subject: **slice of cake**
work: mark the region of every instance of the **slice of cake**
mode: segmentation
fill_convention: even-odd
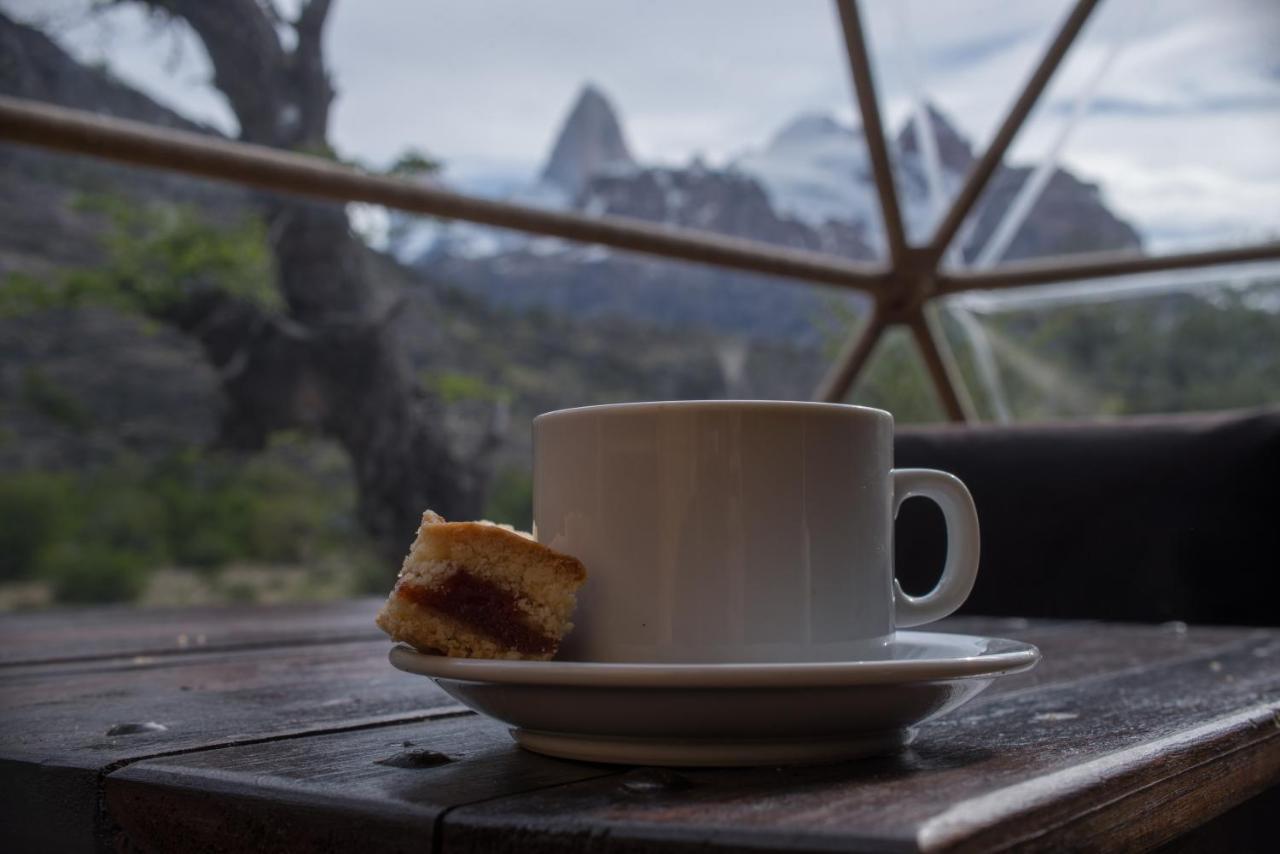
[[[485,522],[448,522],[432,511],[427,511],[386,604],[375,620],[394,640],[408,643],[420,651],[459,657],[511,659],[549,659],[554,655],[563,636],[573,627],[569,621],[576,602],[576,592],[587,576],[579,560],[557,552],[508,527]]]

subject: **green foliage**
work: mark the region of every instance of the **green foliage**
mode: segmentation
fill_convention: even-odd
[[[131,601],[143,590],[152,569],[145,556],[123,549],[116,549],[96,543],[59,542],[52,546],[44,556],[41,575],[50,582],[55,600],[70,603],[103,603]]]
[[[979,315],[975,318],[991,349],[1010,414],[1019,420],[1077,415],[1090,416],[1224,409],[1280,400],[1280,282],[1262,280],[1245,287],[1206,287],[1201,290],[1063,305],[1059,303]],[[852,394],[852,401],[888,409],[902,422],[939,420],[942,415],[924,368],[908,335],[895,329],[884,336]],[[941,325],[982,416],[994,416],[991,393],[978,376],[974,346],[956,319],[940,311]],[[829,359],[859,318],[846,307],[834,301],[826,315]]]
[[[500,470],[495,476],[491,485],[485,515],[488,520],[509,524],[523,531],[530,531],[532,527],[532,504],[533,488],[532,479],[527,470],[512,467]]]
[[[354,523],[354,496],[348,473],[327,471],[312,464],[320,454],[313,448],[291,448],[286,454],[273,449],[250,459],[193,451],[175,453],[157,461],[123,460],[100,470],[72,474],[32,472],[0,480],[0,581],[42,577],[50,583],[56,596],[62,601],[119,601],[136,597],[155,568],[171,564],[212,573],[235,561],[269,564],[334,563],[343,568],[369,559],[370,547]],[[373,573],[350,569],[346,575],[366,585]]]
[[[67,475],[33,473],[8,475],[0,480],[0,580],[8,581],[34,576],[41,551],[66,536],[74,529],[69,501],[74,493],[72,477]]]
[[[440,162],[418,148],[408,148],[402,152],[388,170],[389,174],[398,176],[411,177],[434,174],[440,170]]]
[[[1280,299],[1280,283],[1264,282],[1243,289],[1219,288],[1198,293],[1179,293],[1065,306],[1061,305],[990,315],[983,320],[1002,366],[1001,374],[1015,418],[1192,411],[1248,406],[1280,399],[1280,315],[1257,304]]]
[[[149,529],[155,508],[145,495],[127,490],[110,490],[96,479],[68,474],[26,473],[7,477],[0,485],[0,580],[42,578],[49,582],[57,599],[70,602],[110,602],[131,599],[141,590],[159,553]]]
[[[885,334],[876,348],[866,369],[853,388],[850,402],[891,411],[898,423],[938,422],[945,418],[919,353],[909,335],[902,329],[893,329]]]
[[[898,423],[933,422],[943,420],[944,415],[920,357],[910,337],[900,329],[890,329],[879,341],[866,367],[852,389],[848,402],[888,410]],[[832,299],[821,321],[826,331],[828,358],[834,359],[845,337],[862,323],[862,317],[845,302]]]
[[[154,317],[162,316],[196,289],[215,289],[246,299],[273,310],[279,306],[265,230],[262,220],[248,216],[233,224],[212,224],[193,207],[149,205],[118,195],[94,195],[82,197],[76,205],[80,210],[101,215],[108,224],[101,241],[106,257],[103,263],[62,273],[47,282],[25,274],[11,274],[0,289],[0,317],[20,315],[45,308],[103,305]]]
[[[16,271],[6,276],[0,289],[0,319],[17,317],[54,308],[62,307],[71,302],[62,281],[47,283],[40,278]]]
[[[492,402],[510,400],[510,394],[507,390],[490,384],[483,378],[468,374],[450,371],[422,371],[418,377],[424,388],[441,398],[444,403],[451,404],[470,401]]]

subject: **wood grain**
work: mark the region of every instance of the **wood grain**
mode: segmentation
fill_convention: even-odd
[[[368,642],[91,662],[91,668],[73,664],[11,669],[0,683],[0,756],[5,762],[0,780],[0,827],[10,832],[67,833],[82,841],[97,828],[98,775],[123,764],[158,755],[342,729],[355,729],[422,718],[453,702],[430,681],[393,670],[386,660],[389,641]]]
[[[232,617],[249,625],[224,627],[209,613],[210,640],[203,648],[64,661],[17,661],[0,671],[0,830],[9,849],[238,850],[267,847],[285,850],[412,849],[621,851],[641,848],[916,851],[1122,847],[1147,848],[1171,841],[1280,779],[1280,631],[957,618],[938,625],[943,630],[1026,639],[1040,646],[1046,658],[1034,671],[1000,680],[975,702],[925,727],[915,747],[898,756],[814,768],[680,771],[615,768],[547,759],[517,749],[502,726],[462,711],[425,679],[398,673],[386,663],[386,641],[320,642],[328,627],[299,611],[268,628],[246,608]],[[134,639],[103,614],[93,631],[124,649],[147,649],[175,623],[155,614]],[[334,609],[337,623],[370,603]]]
[[[116,846],[141,851],[205,851],[261,849],[300,851],[353,850],[432,851],[437,818],[450,807],[617,773],[613,768],[550,759],[516,749],[503,725],[472,715],[404,725],[208,751],[138,763],[111,774],[105,781],[106,805],[115,824],[112,833]]]
[[[445,841],[483,848],[558,847],[578,837],[607,836],[614,848],[662,840],[677,848],[723,837],[723,848],[752,843],[766,848],[816,847],[792,828],[751,820],[773,809],[785,814],[793,804],[777,802],[796,788],[818,798],[852,786],[863,794],[864,820],[920,787],[943,791],[928,809],[908,818],[902,833],[941,832],[947,804],[952,774],[973,787],[966,765],[973,761],[991,762],[991,749],[981,746],[994,725],[1008,726],[1011,716],[1024,722],[1019,760],[983,767],[982,777],[1002,769],[997,792],[1040,779],[1041,767],[1028,762],[1044,731],[1080,724],[1062,697],[1114,696],[1116,686],[1162,669],[1180,678],[1179,667],[1219,674],[1209,664],[1247,649],[1269,651],[1272,634],[1235,629],[1195,629],[1062,623],[1045,625],[968,618],[948,623],[947,629],[1010,634],[1041,644],[1046,664],[1031,673],[1008,678],[973,705],[928,728],[916,750],[896,759],[791,771],[692,772],[628,771],[536,758],[513,747],[500,725],[469,718],[398,728],[422,734],[407,751],[426,750],[451,756],[447,772],[428,757],[424,766],[410,769],[375,764],[396,754],[396,734],[373,730],[199,752],[136,763],[109,776],[106,787],[108,803],[124,837],[139,848],[162,848],[194,822],[202,828],[195,848],[226,838],[249,845],[263,842],[295,850],[323,850],[329,840],[351,841],[344,828],[358,827],[361,834],[390,849],[424,844],[433,823],[461,834]],[[668,810],[693,809],[694,828],[666,820],[648,822],[645,833],[633,838],[591,811],[600,790],[652,806],[669,797]],[[493,800],[518,790],[537,790],[522,771],[553,767],[561,787],[530,796],[532,815],[568,826],[530,831],[530,816],[519,800]],[[874,826],[856,827],[825,828],[823,842],[840,848],[857,841],[869,848],[914,846],[903,836],[867,839]],[[582,771],[588,810],[558,802],[555,792],[577,792],[567,768]],[[689,798],[708,798],[712,787],[724,789],[712,808],[689,807]],[[1056,746],[1070,760],[1074,742],[1069,732]],[[1005,830],[1021,825],[1012,819],[990,823]],[[726,827],[716,826],[727,801]],[[515,819],[505,811],[505,804],[517,805]],[[1173,834],[1178,825],[1157,825]]]
[[[1129,667],[1124,653],[1110,674],[1105,667],[1058,682],[1048,679],[1026,689],[994,694],[924,727],[915,746],[899,756],[807,769],[712,770],[680,772],[680,786],[637,793],[607,779],[454,810],[445,816],[443,838],[450,850],[534,850],[627,851],[661,842],[674,848],[905,851],[1095,848],[1151,847],[1190,829],[1280,779],[1280,636],[1262,631],[1226,644]]]
[[[1032,670],[997,680],[982,696],[985,701],[997,695],[1035,690],[1041,687],[1059,687],[1074,680],[1131,673],[1137,674],[1156,664],[1205,653],[1254,636],[1251,630],[1215,627],[1189,627],[1177,623],[1158,626],[1123,625],[1084,622],[1042,625],[1041,621],[1033,621],[1024,629],[1007,632],[1009,636],[1035,644],[1042,651],[1042,662]]]
[[[126,607],[67,609],[0,616],[0,676],[6,666],[92,660],[141,655],[180,655],[192,652],[358,640],[372,640],[383,636],[372,622],[381,598],[369,598],[337,602],[270,606],[211,606],[149,610]]]

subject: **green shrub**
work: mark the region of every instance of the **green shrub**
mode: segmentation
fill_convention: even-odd
[[[55,597],[58,601],[73,603],[102,603],[132,601],[142,591],[149,577],[152,561],[145,555],[96,543],[80,544],[68,541],[54,545],[41,556],[41,575],[50,582]]]
[[[440,162],[420,149],[410,148],[404,149],[388,170],[389,174],[398,176],[413,177],[435,174],[440,170]]]
[[[326,538],[323,502],[319,496],[287,494],[283,495],[264,495],[255,502],[249,522],[245,551],[250,556],[264,561],[278,563],[299,563],[316,551],[317,542]]]
[[[372,565],[373,550],[353,517],[355,500],[345,456],[337,449],[299,440],[248,458],[229,454],[187,451],[150,461],[124,457],[98,471],[60,474],[37,472],[0,478],[0,581],[39,577],[49,582],[57,598],[66,601],[121,601],[138,593],[153,568],[170,564],[213,574],[235,561],[306,566],[309,571],[325,571],[363,589],[385,589],[391,575]]]
[[[432,372],[423,370],[419,377],[423,387],[435,394],[446,404],[453,404],[471,401],[493,402],[510,400],[510,391],[489,383],[484,378],[469,374],[449,371]]]
[[[64,271],[44,280],[22,273],[7,275],[0,290],[0,317],[11,317],[56,307],[101,305],[161,319],[196,288],[215,289],[251,301],[272,311],[283,303],[275,285],[266,227],[261,219],[250,215],[234,223],[212,223],[196,208],[187,205],[141,204],[125,196],[109,194],[86,194],[76,201],[79,210],[100,215],[107,225],[100,242],[107,258],[100,264]]]
[[[40,554],[68,534],[74,526],[74,512],[71,506],[74,491],[69,477],[41,472],[6,476],[0,480],[0,579],[5,581],[32,577],[36,573]]]
[[[159,533],[164,511],[163,505],[140,484],[124,480],[113,480],[102,475],[83,479],[77,485],[75,538],[86,543],[92,543],[110,550],[119,550],[145,556],[153,562],[162,562],[167,556],[164,542]]]
[[[172,553],[174,560],[177,564],[199,570],[209,571],[219,569],[236,559],[243,551],[241,544],[225,531],[210,527],[194,529],[181,539],[179,545]]]

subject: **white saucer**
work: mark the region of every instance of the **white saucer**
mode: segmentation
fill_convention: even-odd
[[[972,699],[998,676],[1030,669],[1041,657],[1035,646],[1017,641],[938,633],[899,631],[882,661],[746,664],[651,664],[463,659],[421,654],[404,645],[391,649],[390,662],[403,671],[431,677],[441,688],[468,707],[512,726],[514,739],[529,750],[563,758],[624,764],[718,766],[828,762],[896,750],[910,743],[917,724],[945,713]]]

